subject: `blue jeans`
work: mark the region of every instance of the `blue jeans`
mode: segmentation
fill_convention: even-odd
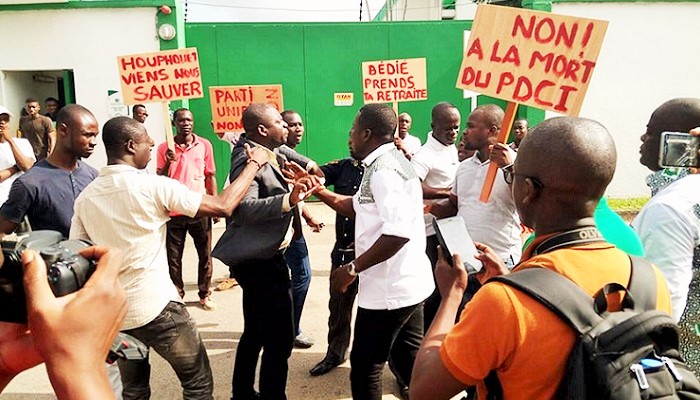
[[[294,321],[295,336],[300,335],[300,320],[303,308],[311,280],[311,271],[308,250],[305,239],[302,235],[300,238],[292,241],[284,254],[285,259],[291,271],[291,281]]]
[[[123,332],[138,339],[161,355],[171,366],[177,375],[183,388],[183,399],[213,399],[213,378],[206,350],[196,327],[196,323],[190,316],[183,304],[171,301],[154,320],[143,326]],[[119,359],[118,363],[123,385],[122,395],[124,400],[135,399],[149,399],[151,394],[149,382],[150,378],[150,365],[147,357],[143,360],[125,360]]]

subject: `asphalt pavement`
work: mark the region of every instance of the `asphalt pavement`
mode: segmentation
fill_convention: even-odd
[[[305,226],[305,237],[309,248],[312,271],[312,279],[301,320],[301,329],[315,340],[315,345],[308,349],[294,349],[290,359],[287,392],[288,400],[350,399],[349,361],[324,376],[311,377],[307,371],[325,356],[328,312],[328,282],[330,266],[330,251],[334,242],[335,214],[323,204],[314,203],[307,205],[314,216],[326,225],[321,233],[313,233]],[[184,277],[186,293],[185,300],[189,311],[198,324],[198,328],[206,345],[214,376],[214,399],[230,399],[232,369],[237,344],[243,329],[243,320],[241,303],[242,295],[240,287],[220,292],[212,292],[218,307],[212,311],[203,310],[199,305],[197,293],[197,257],[191,239],[188,237],[184,259]],[[44,365],[42,365],[24,372],[14,379],[0,396],[0,400],[40,400],[55,399]],[[155,353],[151,352],[152,373],[151,377],[152,399],[162,400],[182,399],[179,381],[169,365]],[[385,367],[384,376],[384,399],[398,399],[398,389],[391,373]],[[228,268],[215,259],[213,286],[228,275]],[[214,226],[214,244],[223,232],[225,227],[223,221]]]

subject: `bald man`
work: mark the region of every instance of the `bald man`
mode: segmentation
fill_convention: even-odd
[[[422,144],[419,138],[410,134],[410,130],[412,125],[412,116],[405,112],[398,115],[398,136],[394,138],[394,142],[397,148],[403,152],[406,157],[410,160],[414,154],[420,150]]]
[[[664,103],[653,112],[647,125],[640,148],[640,163],[654,172],[646,181],[652,185],[654,195],[632,222],[632,226],[641,239],[646,256],[651,261],[664,273],[671,293],[674,320],[679,321],[681,345],[681,350],[687,363],[696,374],[700,373],[700,340],[695,327],[700,317],[700,279],[695,272],[700,266],[700,175],[688,173],[686,168],[663,169],[659,164],[661,133],[665,131],[678,132],[686,132],[700,125],[700,98],[677,98]]]
[[[38,162],[23,175],[13,182],[8,199],[0,209],[0,232],[7,234],[12,233],[26,215],[33,230],[55,230],[68,237],[75,199],[82,191],[98,174],[97,170],[81,161],[92,154],[97,143],[98,124],[93,114],[83,106],[73,104],[62,108],[57,115],[56,130],[57,141],[53,151],[48,157]]]
[[[517,290],[498,282],[486,283],[467,305],[458,323],[454,325],[454,317],[467,282],[467,276],[459,256],[454,257],[454,268],[450,267],[444,254],[438,264],[437,276],[442,299],[439,311],[424,340],[416,360],[410,394],[411,400],[432,399],[448,399],[470,386],[476,386],[481,398],[485,389],[484,380],[492,371],[497,371],[504,398],[553,398],[565,374],[566,363],[577,336],[571,327],[543,305]],[[549,269],[565,276],[591,295],[612,281],[627,287],[631,272],[631,262],[626,254],[603,240],[597,231],[593,217],[595,207],[613,176],[616,160],[615,144],[605,128],[595,121],[563,116],[542,122],[522,142],[513,169],[506,174],[506,180],[510,183],[518,210],[525,224],[534,228],[537,237],[526,249],[516,271],[536,267]],[[509,273],[502,261],[490,247],[477,243],[485,269],[477,276],[482,283],[489,277]],[[557,234],[574,233],[584,229],[596,239],[582,243],[571,242],[559,249],[546,248],[544,241]],[[663,276],[655,269],[658,309],[670,313],[669,294]],[[621,306],[617,300],[610,308],[616,310]]]

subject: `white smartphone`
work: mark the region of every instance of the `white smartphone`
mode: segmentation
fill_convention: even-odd
[[[464,221],[461,216],[433,220],[433,225],[435,229],[439,243],[443,250],[449,255],[448,260],[452,266],[452,255],[457,254],[461,256],[465,268],[469,274],[480,272],[483,267],[482,262],[474,257],[479,252],[469,234]]]

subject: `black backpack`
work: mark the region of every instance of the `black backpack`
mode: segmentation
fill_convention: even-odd
[[[516,288],[546,306],[580,334],[569,357],[564,378],[557,392],[557,398],[568,399],[700,399],[700,382],[686,366],[678,351],[679,341],[678,327],[669,315],[656,309],[656,276],[650,263],[642,258],[632,257],[632,272],[628,288],[616,283],[607,284],[592,298],[577,285],[567,278],[551,270],[540,268],[530,268],[491,279]],[[621,311],[608,313],[606,294],[625,291]]]

